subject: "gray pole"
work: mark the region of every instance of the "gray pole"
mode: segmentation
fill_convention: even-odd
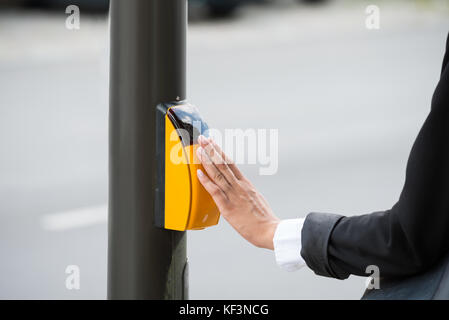
[[[109,195],[108,299],[187,299],[187,282],[186,233],[159,229],[153,226],[154,212],[154,189],[156,178],[155,147],[155,109],[158,103],[185,99],[187,0],[112,0],[110,11],[110,46],[111,58],[110,62]]]

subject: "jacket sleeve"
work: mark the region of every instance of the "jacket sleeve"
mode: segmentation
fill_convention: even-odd
[[[433,97],[431,110],[413,145],[407,164],[405,184],[398,201],[390,210],[363,215],[347,217],[335,214],[311,213],[306,217],[302,231],[302,245],[301,254],[307,264],[316,274],[341,279],[347,278],[350,274],[367,276],[366,267],[370,265],[378,265],[381,277],[405,276],[417,273],[431,266],[446,254],[449,248],[449,69],[447,65],[449,57],[448,48],[446,48],[441,78]]]

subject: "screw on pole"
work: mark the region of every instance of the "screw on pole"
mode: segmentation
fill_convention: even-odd
[[[186,45],[187,17],[187,0],[111,0],[110,15],[110,84],[109,145],[109,203],[108,298],[113,299],[187,299],[187,279],[186,234],[182,232],[159,229],[154,226],[154,187],[156,182],[155,141],[155,109],[158,103],[185,99]]]

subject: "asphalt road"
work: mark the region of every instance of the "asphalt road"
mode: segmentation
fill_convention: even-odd
[[[439,6],[416,6],[407,2],[388,4],[380,1],[381,25],[380,30],[367,30],[364,25],[366,4],[355,3],[342,5],[336,2],[324,7],[307,7],[290,4],[244,8],[233,20],[197,21],[189,27],[188,52],[188,97],[199,107],[211,126],[219,129],[234,128],[279,129],[279,170],[274,176],[259,176],[258,165],[243,165],[243,170],[263,193],[281,218],[301,217],[312,211],[326,211],[352,215],[387,209],[395,203],[401,190],[408,153],[415,137],[428,112],[433,89],[438,79],[444,46],[449,27],[448,13]],[[106,261],[107,239],[106,215],[107,189],[108,33],[106,18],[82,16],[80,31],[69,31],[64,27],[65,13],[22,12],[0,12],[0,298],[87,298],[104,299],[106,294]],[[253,248],[243,240],[222,220],[218,226],[204,231],[189,232],[190,298],[277,299],[359,299],[364,289],[364,278],[355,277],[342,281],[318,277],[306,268],[294,273],[284,272],[276,266],[272,252]],[[68,290],[65,285],[67,265],[79,265],[81,274],[80,290]]]

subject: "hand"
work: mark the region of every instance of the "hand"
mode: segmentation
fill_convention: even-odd
[[[264,197],[257,191],[250,181],[246,179],[237,167],[224,153],[218,145],[211,139],[200,136],[198,139],[200,146],[197,150],[197,155],[203,166],[207,174],[203,173],[200,169],[197,172],[198,179],[213,198],[221,214],[236,231],[244,238],[255,246],[273,250],[273,238],[279,219],[275,216]]]

